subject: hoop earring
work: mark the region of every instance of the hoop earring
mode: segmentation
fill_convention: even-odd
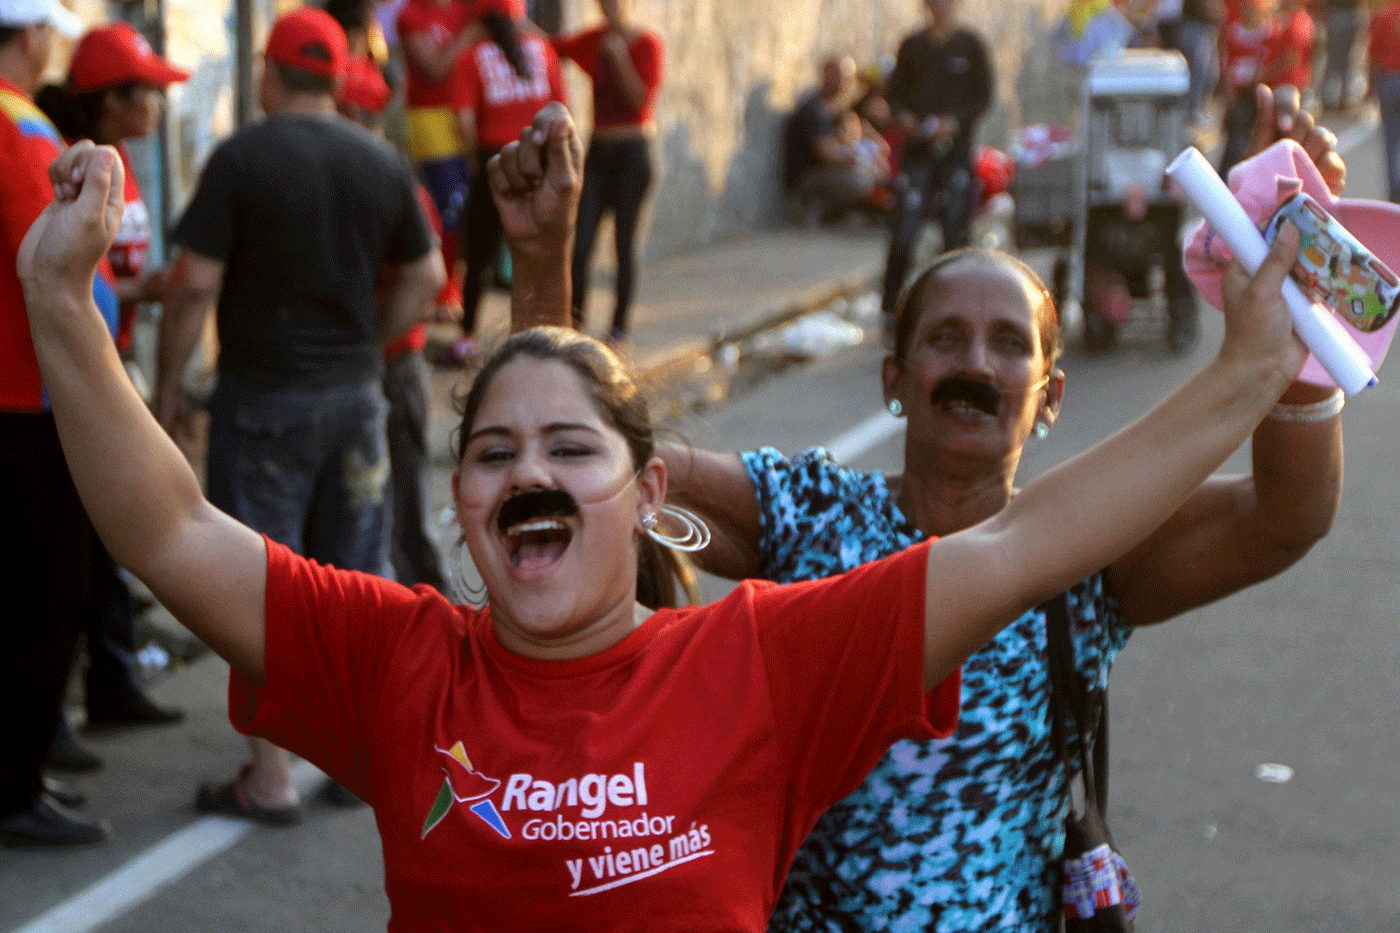
[[[897,399],[891,399],[888,404],[888,409],[891,415],[895,417],[900,417],[902,414],[902,403]]]
[[[707,525],[695,514],[681,507],[667,504],[660,507],[660,513],[680,524],[685,529],[681,536],[670,536],[659,531],[660,519],[657,512],[647,512],[641,520],[646,534],[660,544],[672,549],[687,552],[695,552],[704,549],[711,541],[711,532]]]
[[[471,581],[465,567],[464,541],[459,538],[454,545],[450,558],[454,595],[458,600],[474,609],[481,610],[488,602],[488,591],[478,573],[476,577],[479,583],[474,585]]]

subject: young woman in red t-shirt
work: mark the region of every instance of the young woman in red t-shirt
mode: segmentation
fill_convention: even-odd
[[[1217,358],[1145,418],[1025,487],[1003,511],[977,526],[832,578],[787,586],[749,582],[708,608],[649,609],[637,600],[640,556],[665,531],[666,463],[655,455],[647,408],[618,359],[603,345],[566,328],[536,328],[516,335],[482,366],[465,399],[452,492],[461,535],[485,584],[483,609],[451,605],[440,593],[319,566],[258,535],[208,504],[190,467],[129,386],[86,287],[120,217],[107,192],[122,179],[116,153],[81,145],[54,162],[57,201],[32,228],[19,258],[34,342],[72,474],[100,534],[187,626],[233,665],[230,712],[236,724],[302,754],[373,805],[381,835],[394,930],[682,929],[763,931],[795,850],[822,810],[853,788],[895,738],[948,732],[956,721],[960,662],[1022,612],[1117,558],[1156,529],[1250,433],[1300,371],[1307,356],[1277,295],[1299,248],[1296,229],[1285,228],[1252,283],[1237,267],[1229,278],[1225,338]],[[491,174],[501,198],[529,199]]]
[[[575,62],[591,78],[593,93],[593,130],[587,152],[572,265],[574,327],[584,327],[592,250],[603,215],[613,212],[615,228],[616,264],[615,306],[608,338],[618,342],[626,337],[635,282],[635,238],[642,205],[653,178],[651,140],[655,132],[654,104],[664,68],[664,45],[658,35],[633,23],[634,0],[598,0],[605,23],[579,33],[552,40],[560,56]]]
[[[485,31],[459,58],[450,81],[449,97],[465,151],[474,154],[478,173],[503,146],[517,139],[542,107],[552,101],[566,102],[567,97],[557,56],[548,41],[532,30],[524,30],[525,16],[524,0],[478,0],[479,23]],[[469,192],[464,231],[465,277],[463,287],[462,341],[453,349],[459,360],[473,355],[476,316],[488,270],[494,266],[501,247],[501,221],[487,184],[476,184]]]

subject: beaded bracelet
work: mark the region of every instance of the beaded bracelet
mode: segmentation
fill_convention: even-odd
[[[1345,395],[1339,387],[1332,394],[1317,402],[1308,404],[1277,403],[1265,418],[1269,420],[1291,424],[1310,424],[1321,423],[1337,416],[1343,409],[1345,402]]]

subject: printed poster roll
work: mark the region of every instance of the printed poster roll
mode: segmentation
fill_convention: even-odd
[[[1166,172],[1183,190],[1251,275],[1257,270],[1268,252],[1268,245],[1218,173],[1197,149],[1188,146],[1168,167]],[[1378,383],[1370,367],[1370,360],[1327,308],[1316,304],[1306,297],[1290,277],[1283,282],[1283,296],[1290,310],[1295,332],[1348,397]]]

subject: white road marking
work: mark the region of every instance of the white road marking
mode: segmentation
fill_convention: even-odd
[[[17,929],[12,933],[87,933],[144,902],[162,887],[181,878],[202,863],[227,850],[257,828],[256,824],[235,818],[206,816],[154,846],[113,872]],[[292,779],[305,800],[325,779],[324,773],[308,762],[300,761],[291,767]]]
[[[881,410],[842,434],[830,440],[823,445],[836,461],[843,464],[848,463],[874,447],[897,434],[903,427],[903,421],[885,411]]]

